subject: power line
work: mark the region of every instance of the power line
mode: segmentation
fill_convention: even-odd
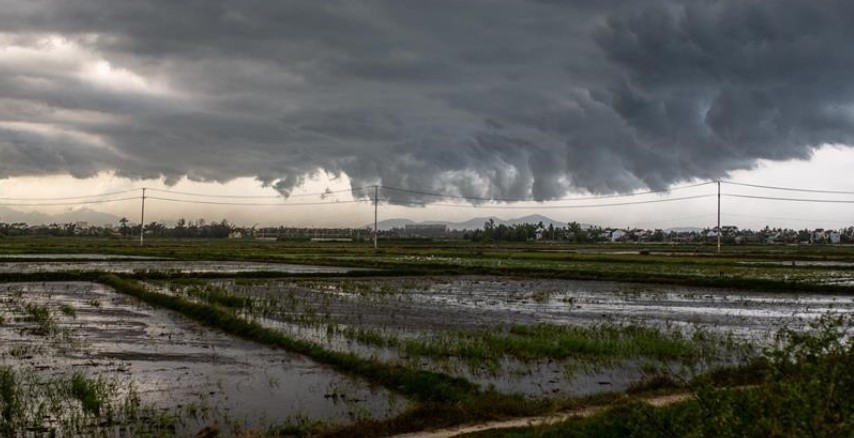
[[[147,188],[147,190],[177,195],[192,196],[196,197],[219,198],[244,199],[282,199],[285,197],[281,195],[261,195],[257,196],[239,195],[226,195],[208,194],[193,192],[187,192],[161,189],[151,188]],[[289,196],[290,198],[297,197],[320,196],[349,192],[353,192],[366,189],[371,187],[359,187],[357,188],[311,193],[293,194]]]
[[[850,204],[854,204],[854,200],[835,200],[815,199],[793,198],[772,197],[762,196],[747,195],[737,194],[723,194],[722,196],[734,198],[738,198],[755,199],[766,200],[781,201],[798,202],[821,203],[833,203]]]
[[[457,199],[473,201],[515,202],[529,202],[533,201],[532,199],[520,198],[494,198],[476,197],[457,195],[415,190],[381,185],[379,187],[383,189],[408,193],[426,196]],[[545,201],[535,201],[542,202],[574,201],[607,199],[624,198],[634,197],[644,195],[662,193],[704,186],[716,183],[714,182],[706,182],[660,190],[652,190],[621,195],[610,195],[583,197],[576,197],[553,199]]]
[[[850,191],[827,190],[785,187],[763,185],[725,181],[722,180],[721,183],[732,185],[767,189],[785,191],[816,193],[835,194],[843,194],[854,195],[854,192]]]
[[[10,198],[0,197],[0,201],[24,201],[28,202],[49,201],[66,201],[70,200],[94,198],[106,196],[110,196],[133,192],[141,190],[142,189],[129,189],[121,191],[107,192],[98,194],[77,196],[65,197],[37,198]],[[10,203],[5,205],[11,205]]]
[[[153,200],[157,200],[182,203],[202,204],[211,205],[224,205],[247,206],[277,206],[281,207],[298,206],[328,205],[335,204],[363,203],[370,202],[369,200],[332,201],[320,202],[289,203],[285,202],[279,203],[247,203],[220,201],[214,201],[194,200],[167,198],[150,196],[146,196],[146,199]]]
[[[394,203],[415,205],[448,207],[457,208],[476,208],[499,209],[567,209],[588,208],[607,207],[631,205],[636,205],[658,203],[679,201],[706,198],[717,196],[714,194],[701,195],[673,198],[626,202],[602,204],[563,205],[559,206],[551,205],[520,206],[514,205],[493,205],[489,206],[462,204],[447,204],[431,203],[412,201],[393,201]]]
[[[137,200],[141,197],[129,197],[127,198],[85,201],[69,202],[45,203],[0,203],[0,205],[5,206],[60,206],[81,205],[96,204],[116,202],[132,200]]]

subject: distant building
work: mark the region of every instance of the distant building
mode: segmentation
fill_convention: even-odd
[[[442,238],[446,236],[448,232],[448,227],[444,224],[407,224],[404,228],[404,233],[406,237],[419,238]]]

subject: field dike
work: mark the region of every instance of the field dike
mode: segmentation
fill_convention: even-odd
[[[551,414],[519,418],[501,421],[495,421],[473,424],[466,424],[455,427],[396,435],[394,438],[449,438],[488,431],[524,428],[534,428],[552,425],[564,422],[571,419],[588,417],[608,411],[614,405],[608,404],[584,407],[573,410]],[[683,402],[694,398],[692,393],[676,393],[672,394],[650,397],[643,397],[636,400],[657,407],[661,407]]]
[[[121,293],[135,297],[151,305],[176,311],[200,323],[243,338],[303,355],[313,360],[331,367],[341,373],[358,377],[393,390],[418,402],[409,410],[397,417],[386,420],[361,420],[352,425],[338,429],[325,431],[325,436],[375,436],[424,430],[429,427],[443,427],[473,421],[486,421],[538,414],[564,407],[557,401],[527,399],[523,397],[482,390],[466,380],[435,372],[412,369],[358,356],[352,353],[329,351],[312,343],[288,337],[277,331],[266,328],[257,323],[240,318],[221,306],[187,301],[182,298],[151,291],[139,282],[108,274],[98,277],[97,281],[110,287]]]
[[[175,311],[199,323],[248,340],[302,355],[344,374],[360,378],[392,390],[417,402],[401,415],[388,419],[361,419],[347,426],[313,425],[309,432],[329,437],[346,436],[384,436],[431,429],[446,429],[459,424],[501,421],[516,417],[515,424],[534,418],[554,418],[554,416],[540,416],[552,412],[563,412],[572,417],[572,412],[595,412],[594,406],[602,406],[614,401],[627,399],[626,395],[606,394],[582,399],[574,398],[535,399],[512,395],[506,395],[493,390],[486,390],[466,379],[434,371],[419,370],[341,351],[332,351],[314,343],[296,338],[241,317],[231,309],[215,303],[195,301],[184,297],[157,292],[136,280],[136,276],[124,276],[100,273],[46,273],[42,274],[13,276],[19,281],[93,281],[108,286],[119,293],[133,297],[155,307]],[[671,382],[662,386],[648,387],[645,390],[659,390],[672,393],[679,386]],[[628,398],[638,400],[636,395]]]

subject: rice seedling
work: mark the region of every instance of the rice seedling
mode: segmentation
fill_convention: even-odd
[[[77,314],[76,309],[72,306],[69,304],[62,304],[60,307],[60,312],[64,315],[68,316],[72,318],[76,318]]]

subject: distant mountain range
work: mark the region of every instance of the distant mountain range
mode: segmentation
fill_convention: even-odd
[[[522,217],[510,219],[502,219],[494,216],[486,217],[476,217],[463,222],[437,221],[430,221],[418,222],[408,219],[396,218],[379,221],[377,225],[380,230],[389,230],[393,228],[402,228],[407,225],[418,224],[436,224],[447,225],[449,229],[453,230],[476,229],[482,229],[485,223],[492,219],[496,225],[516,225],[526,223],[530,223],[537,224],[541,221],[547,228],[551,223],[556,227],[564,227],[568,223],[564,221],[558,221],[542,215],[535,214]],[[580,224],[584,228],[588,228],[592,225],[586,224]],[[373,224],[369,224],[368,227],[373,227]]]
[[[98,226],[108,224],[117,225],[120,218],[117,216],[92,210],[87,208],[83,208],[57,214],[48,214],[36,212],[24,212],[5,207],[0,205],[0,222],[11,223],[16,223],[23,222],[31,225],[48,224],[55,223],[60,224],[67,223],[86,222],[90,225],[96,225]]]

